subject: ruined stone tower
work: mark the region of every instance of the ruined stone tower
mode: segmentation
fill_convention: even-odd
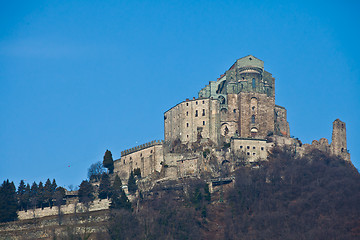
[[[335,155],[339,155],[344,159],[348,161],[350,161],[350,154],[349,154],[347,149],[346,132],[346,127],[345,123],[338,119],[336,119],[333,123],[332,141],[331,144],[331,153]]]

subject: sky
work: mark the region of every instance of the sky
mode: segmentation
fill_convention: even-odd
[[[102,160],[107,148],[111,151],[114,159],[120,158],[121,151],[150,141],[163,139],[163,113],[186,98],[196,97],[199,90],[225,72],[237,59],[250,54],[264,61],[265,67],[276,79],[276,103],[287,108],[291,135],[297,137],[304,143],[324,137],[331,141],[332,122],[338,118],[346,123],[348,147],[355,168],[360,168],[360,151],[357,140],[360,135],[360,80],[360,30],[359,1],[177,1],[92,1],[15,1],[3,1],[0,10],[0,182],[8,178],[17,185],[22,178],[27,184],[55,178],[59,186],[79,185],[87,176],[87,171],[91,164]]]

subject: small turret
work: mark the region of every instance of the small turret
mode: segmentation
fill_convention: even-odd
[[[344,160],[350,161],[350,154],[349,154],[347,149],[346,134],[346,127],[345,123],[338,119],[336,119],[333,123],[332,141],[331,144],[331,152],[332,154],[341,156]]]

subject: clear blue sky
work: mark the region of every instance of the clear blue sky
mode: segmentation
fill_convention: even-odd
[[[331,140],[332,122],[338,117],[347,124],[348,145],[354,165],[360,169],[360,150],[357,140],[360,135],[360,83],[359,79],[360,47],[360,5],[358,1],[149,1],[5,1],[1,4],[0,15],[0,181],[8,178],[17,184],[23,178],[29,183],[54,177],[61,186],[77,185],[87,177],[87,169],[93,163],[102,159],[106,149],[111,150],[115,159],[119,157],[122,150],[156,139],[163,139],[163,113],[179,102],[197,95],[198,90],[227,70],[238,58],[251,54],[263,60],[267,71],[271,72],[276,79],[276,103],[287,108],[291,134],[306,143],[325,137]]]

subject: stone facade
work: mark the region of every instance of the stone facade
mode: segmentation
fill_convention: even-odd
[[[142,177],[146,177],[155,172],[160,172],[164,160],[163,145],[163,141],[154,141],[126,150],[121,152],[121,158],[114,161],[114,172],[120,177],[123,182],[128,180],[130,173],[136,169],[140,169]]]
[[[250,55],[236,61],[216,82],[212,82],[199,92],[199,98],[204,97],[218,99],[220,106],[220,139],[229,143],[231,137],[252,138],[264,138],[270,135],[290,136],[289,125],[287,121],[287,116],[286,109],[275,104],[275,80],[270,73],[264,70],[264,62]]]
[[[345,123],[338,119],[336,119],[333,123],[332,141],[331,143],[330,150],[332,154],[340,156],[346,160],[350,161],[350,154],[349,154],[347,149],[346,132],[346,127]]]
[[[344,159],[350,161],[350,157],[346,144],[346,128],[344,123],[338,119],[334,121],[331,145],[326,138],[314,141],[310,144],[302,144],[300,140],[290,137],[290,128],[287,119],[287,110],[283,107],[275,104],[275,79],[272,74],[264,70],[264,61],[250,55],[239,59],[223,74],[215,81],[210,81],[198,94],[198,98],[188,99],[176,105],[164,113],[164,142],[154,142],[142,145],[122,152],[121,158],[115,161],[115,173],[119,175],[122,180],[127,180],[131,171],[137,168],[141,170],[142,177],[146,177],[154,173],[158,172],[163,179],[170,178],[174,179],[191,175],[198,176],[215,167],[209,165],[210,159],[201,155],[204,148],[210,149],[220,165],[226,163],[231,156],[241,156],[249,162],[266,159],[269,151],[274,145],[281,146],[286,146],[301,155],[314,149],[340,156]],[[180,145],[182,150],[177,152],[169,146]],[[219,149],[226,145],[231,147],[226,150],[214,151],[214,147]],[[201,150],[197,149],[193,144],[197,146],[203,144]]]
[[[165,141],[168,142],[178,139],[182,142],[195,142],[200,139],[209,139],[217,143],[219,140],[219,134],[218,130],[219,122],[219,103],[217,99],[207,98],[198,98],[200,99],[187,100],[179,104],[164,113],[164,127]]]
[[[260,160],[264,160],[266,159],[268,155],[268,151],[273,147],[273,143],[269,143],[265,140],[264,139],[242,138],[232,138],[231,143],[231,150],[239,156],[243,155],[243,156],[247,161],[252,162]]]
[[[101,200],[97,199],[90,204],[88,209],[81,203],[71,203],[64,205],[61,206],[60,211],[61,209],[61,214],[65,214],[82,213],[89,211],[91,212],[96,211],[108,209],[110,205],[110,200],[106,199]],[[25,211],[18,211],[18,219],[21,220],[29,219],[40,218],[47,216],[56,216],[59,214],[58,209],[58,207],[53,206],[55,207],[49,208],[51,207],[46,207],[43,209],[40,208],[32,209]]]

